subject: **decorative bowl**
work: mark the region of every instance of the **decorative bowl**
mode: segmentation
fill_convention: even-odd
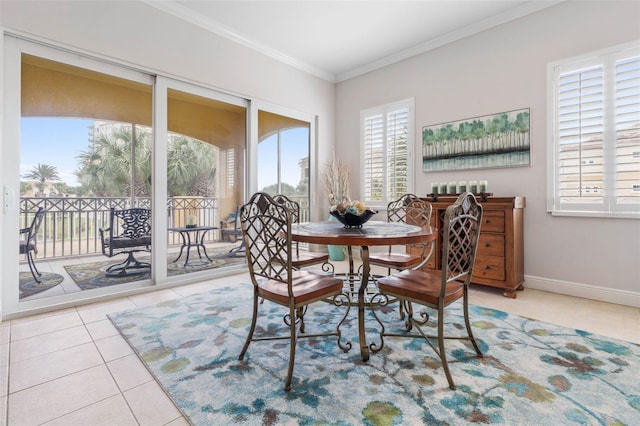
[[[367,209],[361,215],[357,215],[349,212],[342,214],[336,210],[330,212],[330,214],[343,224],[347,228],[359,228],[378,212]]]

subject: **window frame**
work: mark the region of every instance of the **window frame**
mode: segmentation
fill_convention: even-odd
[[[615,97],[609,94],[616,89],[615,70],[616,61],[626,57],[640,57],[640,41],[635,41],[580,55],[547,64],[547,212],[554,216],[595,217],[616,218],[629,218],[640,219],[640,203],[616,204],[615,186],[617,181],[615,157],[616,149]],[[559,187],[559,178],[561,166],[559,156],[560,140],[560,130],[558,125],[559,103],[558,94],[560,75],[596,66],[603,66],[603,103],[602,156],[603,166],[603,203],[596,202],[572,203],[562,202]]]
[[[383,154],[382,158],[384,171],[388,169],[387,146],[387,122],[388,114],[398,110],[407,109],[407,148],[406,161],[407,165],[406,180],[406,193],[412,193],[414,190],[414,182],[415,158],[414,154],[415,150],[415,98],[409,98],[361,110],[360,115],[360,157],[362,162],[366,158],[365,123],[367,119],[377,115],[383,115]],[[389,187],[387,175],[383,173],[383,195],[382,200],[372,200],[366,194],[366,168],[364,164],[360,167],[360,189],[361,199],[366,205],[371,207],[386,208],[389,202],[393,201],[404,194],[389,197]]]

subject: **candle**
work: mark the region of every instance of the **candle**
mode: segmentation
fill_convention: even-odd
[[[189,227],[195,227],[196,225],[196,219],[197,219],[195,215],[187,215],[186,218],[186,226]]]
[[[467,192],[467,182],[465,181],[461,181],[459,182],[458,183],[458,193],[463,193]]]
[[[431,194],[436,195],[438,194],[439,187],[437,182],[432,182],[431,185]]]
[[[456,192],[456,183],[455,181],[451,181],[450,183],[449,181],[448,192],[450,194],[455,194]]]
[[[478,190],[477,181],[474,180],[469,182],[469,191],[474,194],[478,192]]]
[[[446,194],[447,192],[447,183],[445,182],[441,182],[440,184],[440,188],[439,193],[442,194]]]
[[[480,180],[479,189],[480,193],[487,193],[488,191],[488,181],[486,180],[482,180],[481,182]]]

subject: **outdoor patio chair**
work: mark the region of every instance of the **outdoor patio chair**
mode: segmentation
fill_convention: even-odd
[[[109,266],[105,273],[110,276],[123,276],[143,273],[151,269],[151,264],[147,262],[140,262],[134,257],[134,253],[143,251],[150,252],[151,240],[151,210],[144,208],[135,208],[120,210],[110,208],[110,215],[109,228],[99,228],[102,245],[102,253],[109,258],[126,253],[128,257],[121,263]]]
[[[371,299],[371,306],[375,317],[381,325],[381,346],[371,348],[373,352],[379,351],[384,345],[384,336],[424,338],[440,358],[450,389],[455,390],[456,388],[448,367],[444,343],[445,339],[467,340],[471,342],[478,357],[483,355],[472,332],[468,310],[468,290],[472,275],[483,212],[482,207],[471,193],[468,192],[459,196],[454,204],[447,207],[444,220],[442,256],[442,273],[408,269],[381,279],[377,281],[379,293]],[[396,299],[403,305],[407,315],[405,326],[406,333],[387,333],[373,306],[386,305],[388,301]],[[463,300],[463,312],[467,335],[444,335],[445,315],[445,307],[462,298]],[[425,306],[437,311],[437,336],[425,334],[433,325],[424,330],[420,327],[426,325],[430,317],[425,309],[414,318],[413,303]],[[437,339],[437,347],[432,343],[431,339]],[[419,333],[410,333],[414,326]],[[454,324],[448,326],[458,329]]]
[[[342,343],[340,327],[349,313],[350,301],[348,296],[342,293],[342,280],[334,277],[306,270],[297,270],[292,267],[293,252],[291,231],[292,217],[290,210],[274,201],[272,197],[266,193],[258,192],[239,210],[250,275],[253,286],[253,310],[252,319],[247,338],[239,356],[240,361],[244,358],[250,343],[260,341],[289,340],[290,348],[288,367],[285,382],[285,391],[290,391],[294,366],[296,344],[299,338],[316,338],[324,336],[336,336],[338,345],[345,353],[352,347],[350,342]],[[345,307],[345,312],[334,331],[328,330],[324,332],[307,334],[305,328],[305,315],[310,304],[326,301],[331,302],[335,305]],[[289,329],[289,334],[280,334],[277,327],[266,326],[259,328],[255,336],[258,314],[259,302],[260,298],[288,308],[283,314],[283,321]],[[268,321],[274,313],[273,307],[268,307],[264,319]],[[273,357],[269,352],[273,350],[273,345],[268,345],[262,356]],[[325,323],[326,317],[322,316],[321,323]],[[330,306],[321,302],[320,306]]]
[[[325,253],[320,253],[308,251],[305,250],[301,255],[298,242],[294,242],[295,253],[292,259],[292,266],[296,269],[314,265],[321,265],[322,271],[334,273],[334,266],[329,261],[329,255]],[[299,203],[290,199],[286,196],[282,194],[279,194],[274,197],[275,202],[288,208],[292,216],[292,223],[299,223],[300,219],[300,207]]]
[[[242,234],[242,230],[239,221],[239,208],[238,206],[234,212],[229,214],[228,219],[220,221],[220,232],[221,240],[223,241],[227,240],[231,242],[234,242],[241,238]]]
[[[19,254],[25,254],[30,271],[34,279],[37,283],[41,283],[41,281],[38,277],[42,275],[37,269],[34,260],[34,254],[38,254],[37,239],[39,229],[45,214],[44,208],[39,207],[29,227],[20,229]]]

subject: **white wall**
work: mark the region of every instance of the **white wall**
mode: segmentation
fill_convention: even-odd
[[[364,108],[415,96],[416,114],[416,193],[423,196],[430,191],[430,181],[488,179],[491,192],[498,196],[520,195],[526,197],[525,222],[525,286],[640,306],[640,221],[629,219],[606,219],[553,217],[546,212],[546,79],[547,63],[640,38],[640,2],[601,1],[597,2],[566,2],[410,59],[338,84],[336,91],[336,154],[350,162],[353,171],[359,168],[359,111]],[[517,109],[531,107],[531,167],[525,167],[454,172],[422,173],[420,139],[423,126]],[[353,176],[352,189],[359,188],[358,176]]]

